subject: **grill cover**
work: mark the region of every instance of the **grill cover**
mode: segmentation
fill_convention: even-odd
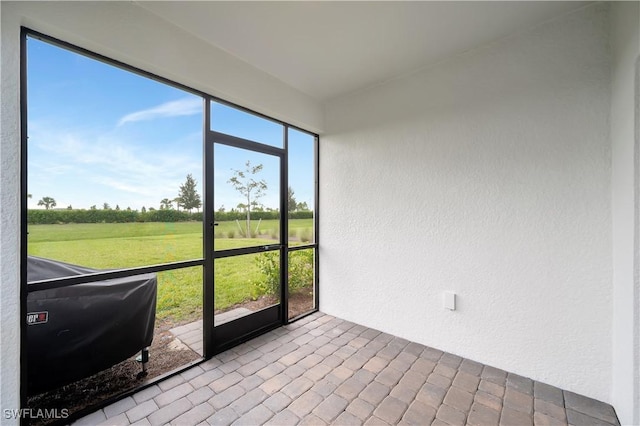
[[[131,277],[105,280],[27,293],[27,319],[28,393],[33,394],[52,389],[89,376],[112,366],[132,356],[151,344],[153,339],[156,303],[157,279],[155,273]],[[28,259],[27,282],[99,272],[99,270],[31,256]]]

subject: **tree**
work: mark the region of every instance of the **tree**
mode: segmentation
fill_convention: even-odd
[[[167,210],[172,208],[172,200],[167,199],[169,198],[165,198],[161,200],[160,205],[160,209],[162,210],[167,209]]]
[[[298,211],[308,211],[309,209],[308,204],[305,202],[300,202],[302,203],[298,203],[296,209]]]
[[[181,197],[177,197],[172,200],[176,205],[177,212],[178,211],[180,211],[180,207],[182,206],[182,202]]]
[[[261,204],[255,201],[252,201],[251,205],[252,207],[252,211],[257,212],[263,212],[264,210],[264,206]]]
[[[251,228],[250,224],[251,220],[251,207],[255,205],[258,199],[262,197],[267,188],[267,184],[263,179],[258,181],[252,178],[263,169],[263,165],[261,164],[252,167],[250,161],[245,162],[245,170],[241,170],[231,169],[234,175],[228,182],[233,186],[235,190],[239,192],[247,201],[245,206],[246,212],[246,237],[250,239],[251,233]]]
[[[180,199],[180,203],[184,209],[190,212],[195,208],[199,210],[202,205],[201,199],[199,194],[197,193],[196,188],[197,182],[193,178],[191,174],[188,174],[185,183],[181,185],[178,197]]]
[[[37,205],[40,206],[44,206],[47,211],[51,208],[56,206],[56,200],[51,197],[46,196],[39,200]]]
[[[296,210],[297,209],[297,205],[296,200],[294,196],[294,192],[291,187],[290,185],[288,188],[288,212],[292,212]]]
[[[109,204],[105,202],[104,204],[103,202],[103,210],[110,210],[110,206]]]
[[[142,206],[141,211],[141,213],[146,213],[146,209],[145,206]]]
[[[115,209],[116,211],[120,211],[120,209],[119,205],[116,205]]]

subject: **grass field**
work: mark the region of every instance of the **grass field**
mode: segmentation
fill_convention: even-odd
[[[198,222],[176,222],[172,223],[141,223],[30,225],[28,231],[28,254],[100,269],[125,268],[203,258],[202,224]],[[195,317],[202,311],[202,267],[194,267],[158,273],[158,299],[157,318],[171,317],[178,321]],[[255,254],[216,260],[215,277],[216,286],[215,309],[221,309],[257,296],[253,283],[261,279],[261,274],[254,260]],[[217,250],[275,243],[271,236],[278,236],[278,220],[260,222],[259,236],[255,238],[235,238],[240,235],[236,222],[222,222],[215,228],[216,236],[214,243]],[[290,236],[296,237],[292,244],[298,244],[311,234],[312,219],[289,220]],[[257,225],[256,221],[251,223],[254,230]]]

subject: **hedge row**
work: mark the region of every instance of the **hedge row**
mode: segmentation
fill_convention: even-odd
[[[144,212],[125,210],[102,210],[94,209],[52,210],[32,209],[27,212],[27,220],[29,224],[88,223],[115,223],[138,222],[171,222],[194,221],[202,221],[203,212],[190,212],[171,210],[152,210]],[[246,214],[239,212],[214,212],[214,221],[227,221],[242,220],[246,218]],[[267,220],[279,218],[279,212],[274,211],[270,212],[252,212],[251,216],[252,220],[259,219]],[[290,212],[289,219],[307,219],[313,217],[313,212],[309,211]]]
[[[196,220],[202,220],[202,213],[191,213],[182,211],[170,210],[154,210],[143,212],[145,213],[131,210],[100,210],[96,209],[48,210],[33,209],[28,211],[27,220],[29,224],[83,223],[114,223],[137,222],[174,222]]]
[[[214,221],[232,221],[239,220],[241,221],[246,219],[246,213],[234,211],[232,212],[214,212]],[[256,211],[251,213],[251,219],[276,220],[280,218],[280,213],[277,211]],[[297,211],[295,212],[289,212],[288,218],[292,219],[308,219],[313,218],[313,211]]]

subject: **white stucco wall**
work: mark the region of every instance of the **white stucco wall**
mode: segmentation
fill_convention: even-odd
[[[18,156],[18,144],[5,143],[5,141],[14,141],[18,126],[17,115],[11,107],[16,105],[17,99],[11,99],[17,90],[15,79],[10,78],[9,73],[5,69],[15,67],[14,61],[5,52],[4,12],[0,6],[0,29],[2,38],[0,48],[0,206],[0,373],[0,409],[19,407],[19,348],[15,343],[19,341],[18,312],[18,250],[17,216],[18,212],[18,176],[17,172]],[[4,418],[1,422],[8,422]]]
[[[636,131],[639,111],[635,108],[638,91],[636,83],[637,63],[640,53],[640,8],[637,2],[613,3],[611,18],[612,73],[611,96],[612,192],[613,260],[613,353],[612,400],[622,424],[640,424],[640,394],[638,372],[640,357],[637,347],[640,328],[638,321],[638,285],[633,276],[638,267],[638,259],[634,249],[638,213],[638,201],[636,194],[639,184],[637,180],[638,143]]]
[[[608,4],[597,4],[449,60],[416,74],[328,102],[320,156],[320,266],[321,310],[422,343],[602,400],[611,402],[612,277],[611,242],[611,155],[609,139],[610,86]],[[442,309],[442,292],[453,291],[459,296],[457,311]]]
[[[19,34],[21,24],[28,27],[205,92],[286,121],[312,131],[322,131],[322,108],[312,99],[269,75],[254,68],[221,50],[213,47],[158,18],[131,2],[11,2],[1,1],[0,6],[1,55],[0,178],[0,318],[1,322],[0,355],[0,423],[7,424],[1,410],[19,408],[19,208],[19,160],[20,156],[19,113]]]
[[[7,14],[0,3],[1,38],[0,43],[0,253],[0,409],[19,409],[19,335],[19,250],[19,213],[18,209],[19,197],[19,140],[17,136],[19,129],[19,87],[16,73],[19,72],[19,55],[8,55],[8,51],[15,51],[10,46],[19,42],[19,34],[5,33],[5,21]],[[1,424],[18,424],[17,420],[4,419],[3,411],[0,411]]]

